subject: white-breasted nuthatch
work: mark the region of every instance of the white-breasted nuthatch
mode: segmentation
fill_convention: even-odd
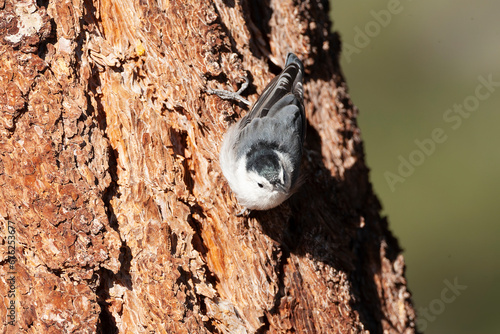
[[[291,196],[297,189],[299,185],[299,173],[306,130],[306,121],[303,103],[303,91],[302,80],[304,71],[302,62],[292,53],[288,53],[284,70],[269,83],[249,113],[235,124],[230,127],[224,137],[220,153],[220,163],[223,173],[241,205],[250,210],[265,210],[273,208],[279,205]],[[210,91],[219,95],[217,91]],[[220,97],[228,98],[228,95]]]

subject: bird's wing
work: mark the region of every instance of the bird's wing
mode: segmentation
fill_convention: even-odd
[[[283,109],[290,111],[292,110],[286,106],[295,106],[299,112],[297,116],[301,119],[297,124],[298,128],[296,130],[300,135],[303,142],[305,135],[306,119],[303,104],[303,90],[302,81],[304,68],[301,61],[293,53],[289,53],[287,57],[285,68],[282,72],[269,83],[251,110],[239,123],[239,130],[241,131],[250,124],[253,120],[268,117],[281,117]]]

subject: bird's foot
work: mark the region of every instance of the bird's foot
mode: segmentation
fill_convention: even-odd
[[[252,211],[246,208],[243,208],[243,209],[235,215],[238,217],[248,217],[250,214],[251,212]]]
[[[237,92],[227,91],[229,90],[215,89],[206,89],[207,94],[214,94],[218,96],[223,99],[230,100],[236,100],[245,103],[246,105],[250,105],[251,103],[246,99],[241,96],[241,94],[248,86],[249,85],[249,81],[247,77],[242,77],[245,81]]]

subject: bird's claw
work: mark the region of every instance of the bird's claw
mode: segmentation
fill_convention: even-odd
[[[246,105],[250,105],[251,103],[246,99],[241,96],[241,93],[248,87],[249,83],[249,81],[247,77],[242,77],[245,81],[241,86],[238,91],[234,92],[226,90],[218,89],[206,89],[207,94],[214,94],[218,96],[223,99],[230,100],[236,100],[245,103]]]

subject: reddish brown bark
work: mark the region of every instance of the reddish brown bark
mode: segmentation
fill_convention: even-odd
[[[205,0],[149,2],[118,0],[91,1],[71,0],[64,1],[0,0],[0,220],[2,224],[0,269],[1,331],[16,333],[266,333],[286,333],[415,332],[415,316],[404,276],[404,261],[396,240],[391,235],[369,183],[355,107],[351,103],[338,63],[340,42],[330,31],[327,2]],[[282,66],[287,51],[293,51],[305,62],[305,106],[309,123],[303,168],[307,181],[296,195],[279,208],[236,218],[240,209],[223,177],[217,160],[223,132],[247,109],[205,93],[205,88],[236,88],[243,75],[252,79],[248,97],[252,102]],[[9,304],[15,301],[14,324],[9,324]]]

